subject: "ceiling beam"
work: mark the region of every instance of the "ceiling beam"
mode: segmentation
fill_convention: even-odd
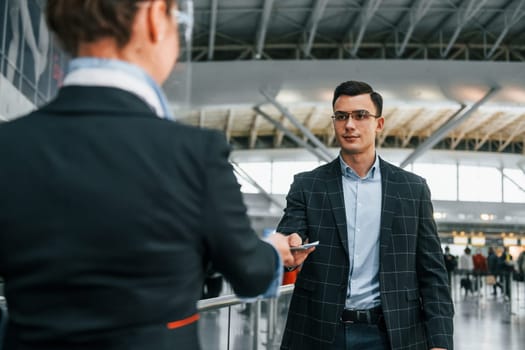
[[[458,11],[457,22],[458,22],[455,31],[450,39],[448,44],[444,51],[441,51],[441,57],[444,58],[447,56],[457,39],[463,28],[481,9],[485,4],[488,0],[469,0],[465,8]]]
[[[268,31],[268,26],[270,19],[270,15],[273,8],[274,0],[265,0],[262,13],[260,22],[257,30],[255,39],[256,47],[254,57],[256,59],[262,58],[262,53],[266,37],[267,29]]]
[[[327,162],[333,161],[332,157],[329,157],[300,138],[294,134],[280,123],[272,118],[269,114],[261,110],[260,105],[257,105],[252,108],[257,114],[263,117],[273,125],[279,130],[283,132],[293,141],[298,145],[303,147],[309,151],[313,154],[320,160]]]
[[[396,49],[396,57],[400,58],[403,54],[416,26],[426,14],[431,6],[434,0],[419,0],[410,10],[408,14],[408,18],[409,26],[405,34],[403,41],[398,49]]]
[[[366,29],[366,28],[374,15],[378,9],[380,4],[381,4],[382,0],[368,0],[364,6],[361,17],[359,18],[360,26],[358,35],[354,43],[350,52],[351,56],[355,57],[363,39]]]
[[[255,187],[261,194],[265,196],[268,200],[276,205],[280,208],[283,208],[283,204],[278,201],[269,193],[243,169],[242,168],[239,164],[233,161],[229,161],[232,165],[234,172],[237,174],[251,185]]]
[[[483,58],[487,45],[483,43],[457,43],[453,45],[454,52],[447,59],[459,59],[467,61],[476,59],[470,59],[471,53],[476,53],[477,60]],[[439,42],[419,43],[411,42],[407,44],[407,49],[420,50],[418,53],[422,59],[441,59],[439,50],[443,48],[443,43]],[[293,58],[299,60],[303,58],[302,51],[296,43],[289,42],[287,43],[271,43],[265,45],[265,50],[280,51],[288,55],[292,52],[297,52]],[[253,43],[240,43],[228,43],[220,45],[215,44],[215,55],[219,52],[234,52],[240,55],[244,53],[248,50],[254,50]],[[525,44],[520,44],[516,43],[505,43],[500,45],[500,49],[508,50],[513,57],[511,61],[525,61]],[[383,43],[373,42],[365,42],[360,45],[361,48],[384,50],[389,49],[385,59],[395,58],[391,52],[398,48],[398,44],[394,42],[387,42]],[[329,42],[318,42],[313,44],[313,48],[322,49],[326,51],[331,50],[340,50],[342,44]],[[193,62],[197,61],[196,57],[203,58],[202,52],[208,52],[208,45],[195,45],[191,48],[194,53]],[[234,39],[217,32],[217,37],[223,37],[230,41]],[[269,57],[264,50],[262,53],[263,57]],[[464,59],[457,56],[464,53]],[[320,58],[326,58],[321,55]]]
[[[517,113],[512,116],[505,116],[505,121],[498,121],[497,125],[488,127],[483,137],[477,141],[476,145],[474,150],[477,151],[486,143],[489,138],[507,127],[511,124],[518,120],[521,116]],[[499,118],[504,113],[500,112],[495,115]],[[493,115],[491,119],[495,119]]]
[[[468,123],[468,125],[463,124],[459,130],[454,136],[449,149],[455,149],[459,144],[464,139],[466,135],[474,130],[480,129],[482,124],[487,125],[494,117],[494,115],[490,113],[485,113],[481,114],[478,114],[475,119]],[[476,145],[479,141],[479,138],[476,139]]]
[[[515,128],[513,132],[509,135],[504,143],[499,146],[498,151],[498,152],[502,152],[512,141],[515,137],[525,131],[525,121],[523,122],[522,122],[520,126]]]
[[[282,141],[283,141],[285,135],[284,132],[278,129],[277,128],[274,138],[274,148],[278,148],[282,145]],[[280,122],[283,123],[284,117],[281,117],[281,118]]]
[[[295,118],[287,108],[282,105],[273,97],[263,90],[261,93],[266,99],[280,111],[283,115],[311,141],[314,145],[318,147],[318,149],[328,157],[332,159],[334,156],[322,142],[307,128]]]
[[[234,110],[229,108],[226,121],[224,128],[224,132],[226,136],[227,142],[229,142],[231,138],[232,128],[234,117]]]
[[[496,86],[491,88],[485,95],[485,96],[475,103],[463,113],[450,120],[433,133],[434,134],[417,147],[399,166],[403,168],[405,167],[430,149],[444,138],[451,131],[467,119],[482,105],[492,97],[499,91],[500,87]]]
[[[317,113],[317,107],[315,106],[314,105],[309,113],[307,113],[307,114],[304,121],[304,125],[308,130],[312,130],[312,128],[314,117]],[[303,137],[306,138],[306,136]]]
[[[217,22],[218,4],[218,0],[212,0],[211,6],[210,19],[210,26],[208,48],[208,59],[209,61],[213,60],[215,45],[215,41]]]
[[[248,148],[250,149],[254,149],[256,144],[258,134],[259,124],[259,114],[255,114],[253,118],[253,123],[251,128],[250,129],[249,145]]]
[[[199,127],[202,128],[204,127],[205,117],[205,110],[203,109],[201,109],[199,115]]]
[[[517,187],[517,188],[523,192],[525,192],[525,188],[523,187],[517,182],[512,178],[503,172],[503,169],[499,169],[500,173],[501,173],[502,177],[506,179]]]
[[[308,38],[304,47],[303,53],[305,57],[311,57],[311,51],[313,43],[317,30],[318,24],[322,17],[327,4],[329,0],[317,0],[314,8],[311,14],[307,23],[308,28],[305,33],[308,33]]]
[[[517,24],[525,15],[525,10],[523,10],[524,4],[525,4],[525,0],[518,0],[519,2],[516,8],[510,8],[505,10],[503,14],[505,26],[504,26],[489,52],[485,52],[485,59],[489,59],[499,47],[501,43],[504,38],[508,33],[511,27]]]
[[[401,148],[406,148],[410,142],[412,137],[420,130],[427,127],[427,120],[424,114],[425,113],[424,109],[418,109],[410,119],[412,121],[408,124],[402,139],[403,139],[402,143]]]

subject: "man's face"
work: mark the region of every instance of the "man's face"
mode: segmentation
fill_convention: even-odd
[[[333,119],[335,135],[340,145],[343,156],[345,155],[356,155],[361,154],[373,157],[375,154],[375,141],[376,133],[383,129],[384,121],[383,117],[376,118],[374,117],[369,117],[362,120],[355,120],[352,118],[343,121]],[[365,110],[374,115],[378,114],[369,93],[355,96],[342,95],[335,100],[334,108],[334,112],[345,112],[349,113],[358,110]]]

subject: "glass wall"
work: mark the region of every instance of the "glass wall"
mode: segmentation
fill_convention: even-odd
[[[411,171],[421,176],[426,179],[432,194],[432,198],[436,200],[456,200],[458,197],[458,183],[456,174],[457,166],[455,165],[444,164],[436,165],[438,164],[414,163]]]
[[[434,200],[492,202],[525,203],[525,173],[520,169],[499,169],[495,167],[448,164],[416,163],[406,169],[426,178]],[[294,175],[300,172],[311,170],[322,164],[321,162],[311,161],[307,162],[303,161],[274,161],[272,162],[243,162],[238,164],[251,177],[269,193],[274,194],[287,194]],[[258,193],[257,189],[242,178],[238,177],[242,192],[249,193]]]
[[[525,203],[525,172],[519,169],[504,169],[503,172],[504,179],[503,180],[503,198],[504,202],[517,203]]]
[[[502,177],[501,173],[498,169],[486,167],[466,166],[458,166],[459,176],[459,190],[458,199],[461,201],[496,202],[502,202]]]
[[[0,2],[0,55],[0,74],[33,104],[39,106],[48,101],[55,94],[63,79],[65,66],[67,58],[56,45],[52,36],[47,29],[43,12],[45,1],[41,0],[5,0]]]

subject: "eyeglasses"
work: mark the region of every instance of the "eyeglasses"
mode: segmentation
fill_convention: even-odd
[[[191,39],[193,28],[193,8],[192,6],[188,8],[188,12],[184,12],[177,9],[172,9],[171,12],[172,18],[176,20],[178,25],[181,29],[181,33],[186,41],[187,42],[191,41]]]
[[[192,35],[194,22],[193,15],[193,0],[188,0],[184,1],[177,1],[180,9],[176,8],[171,9],[171,16],[172,18],[180,28],[179,32],[182,37],[185,41],[187,43],[191,42]],[[144,0],[137,3],[137,5],[141,5],[145,4],[151,7],[151,2],[156,0]]]
[[[346,121],[351,117],[353,120],[358,121],[362,121],[371,117],[375,118],[379,118],[381,116],[379,115],[374,115],[369,112],[370,111],[364,110],[353,110],[355,111],[348,112],[340,111],[336,111],[332,117],[335,121]]]

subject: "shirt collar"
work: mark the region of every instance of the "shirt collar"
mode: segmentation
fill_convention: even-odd
[[[117,88],[134,94],[146,102],[153,110],[158,117],[163,118],[169,118],[171,117],[162,99],[164,96],[161,90],[149,75],[139,67],[123,61],[92,58],[78,58],[71,60],[69,66],[69,71],[66,76],[63,83],[64,86],[100,86]]]
[[[357,178],[360,178],[357,174],[351,167],[347,165],[340,154],[339,157],[342,175],[345,176]],[[375,177],[376,173],[376,169],[378,169],[379,165],[379,158],[377,154],[376,152],[374,162],[372,166],[367,173],[365,177],[361,178],[364,179],[372,179]]]

